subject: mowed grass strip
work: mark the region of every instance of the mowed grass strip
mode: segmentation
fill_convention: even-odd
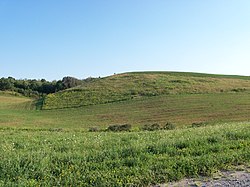
[[[181,127],[195,123],[208,123],[250,121],[250,93],[221,93],[219,94],[192,94],[172,95],[160,96],[106,104],[82,107],[70,109],[48,110],[27,110],[24,104],[20,103],[18,105],[18,109],[15,109],[15,104],[11,105],[11,107],[3,108],[6,105],[2,101],[6,98],[0,96],[0,111],[1,117],[0,122],[0,126],[5,127],[12,126],[12,127],[35,128],[63,128],[88,130],[88,128],[95,127],[103,129],[112,124],[131,124],[133,128],[138,128],[144,125],[156,123],[163,125],[169,122],[173,123],[177,126]],[[12,98],[13,102],[17,98]],[[27,102],[24,98],[23,103]],[[8,101],[12,100],[8,97]]]
[[[17,96],[9,95],[1,93],[0,96],[0,109],[9,109],[7,108],[11,109],[18,108],[20,107],[21,109],[25,109],[25,107],[27,103],[31,103],[33,100],[29,98],[20,96]],[[23,107],[21,107],[22,105]]]
[[[208,176],[217,171],[235,165],[243,164],[248,165],[250,162],[250,123],[232,123],[196,128],[182,129],[167,131],[143,132],[119,133],[110,133],[106,132],[96,133],[83,133],[71,131],[31,131],[4,129],[0,130],[0,186],[112,186],[147,186],[153,184],[161,184],[170,181],[179,180],[185,177],[195,177],[199,175]]]

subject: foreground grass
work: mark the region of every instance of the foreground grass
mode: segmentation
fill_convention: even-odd
[[[200,175],[209,175],[218,170],[234,165],[250,163],[250,123],[234,123],[232,124],[225,124],[196,128],[191,128],[168,131],[143,132],[121,133],[110,133],[106,132],[96,133],[84,133],[77,131],[53,131],[45,130],[41,131],[35,130],[18,130],[2,128],[0,132],[0,186],[146,186],[151,184],[164,183],[168,181],[178,180],[182,178]]]

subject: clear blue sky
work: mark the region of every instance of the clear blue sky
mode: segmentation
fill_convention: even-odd
[[[67,75],[83,78],[90,76],[103,76],[121,72],[157,70],[164,71],[185,71],[230,74],[250,75],[250,0],[245,0],[0,0],[0,77],[12,76],[16,78],[44,78],[50,80],[59,79]]]

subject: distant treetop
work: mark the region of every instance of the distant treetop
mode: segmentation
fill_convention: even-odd
[[[36,97],[42,96],[48,94],[53,93],[70,88],[74,87],[78,85],[82,84],[83,80],[80,80],[76,78],[67,76],[69,77],[65,77],[61,80],[55,81],[48,81],[44,79],[39,80],[33,79],[22,79],[18,80],[12,77],[4,78],[4,77],[0,79],[0,90],[3,91],[12,91],[20,93],[25,96]]]

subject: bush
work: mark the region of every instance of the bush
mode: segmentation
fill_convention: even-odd
[[[193,128],[197,127],[201,127],[206,126],[206,123],[202,122],[194,122],[193,124],[192,122],[192,126]]]
[[[147,124],[142,127],[142,130],[150,131],[161,130],[161,128],[159,124],[155,123],[153,124]]]
[[[129,124],[124,124],[120,125],[110,125],[107,129],[107,131],[119,132],[120,131],[130,131],[131,129],[131,125]]]
[[[173,123],[167,122],[163,127],[164,130],[172,130],[176,128],[176,127]]]
[[[90,127],[89,130],[89,132],[98,132],[99,131],[97,127]]]
[[[51,132],[60,132],[64,130],[61,128],[49,128],[48,130]]]
[[[234,88],[236,89],[232,89],[231,91],[236,92],[242,92],[246,91],[246,88]]]

